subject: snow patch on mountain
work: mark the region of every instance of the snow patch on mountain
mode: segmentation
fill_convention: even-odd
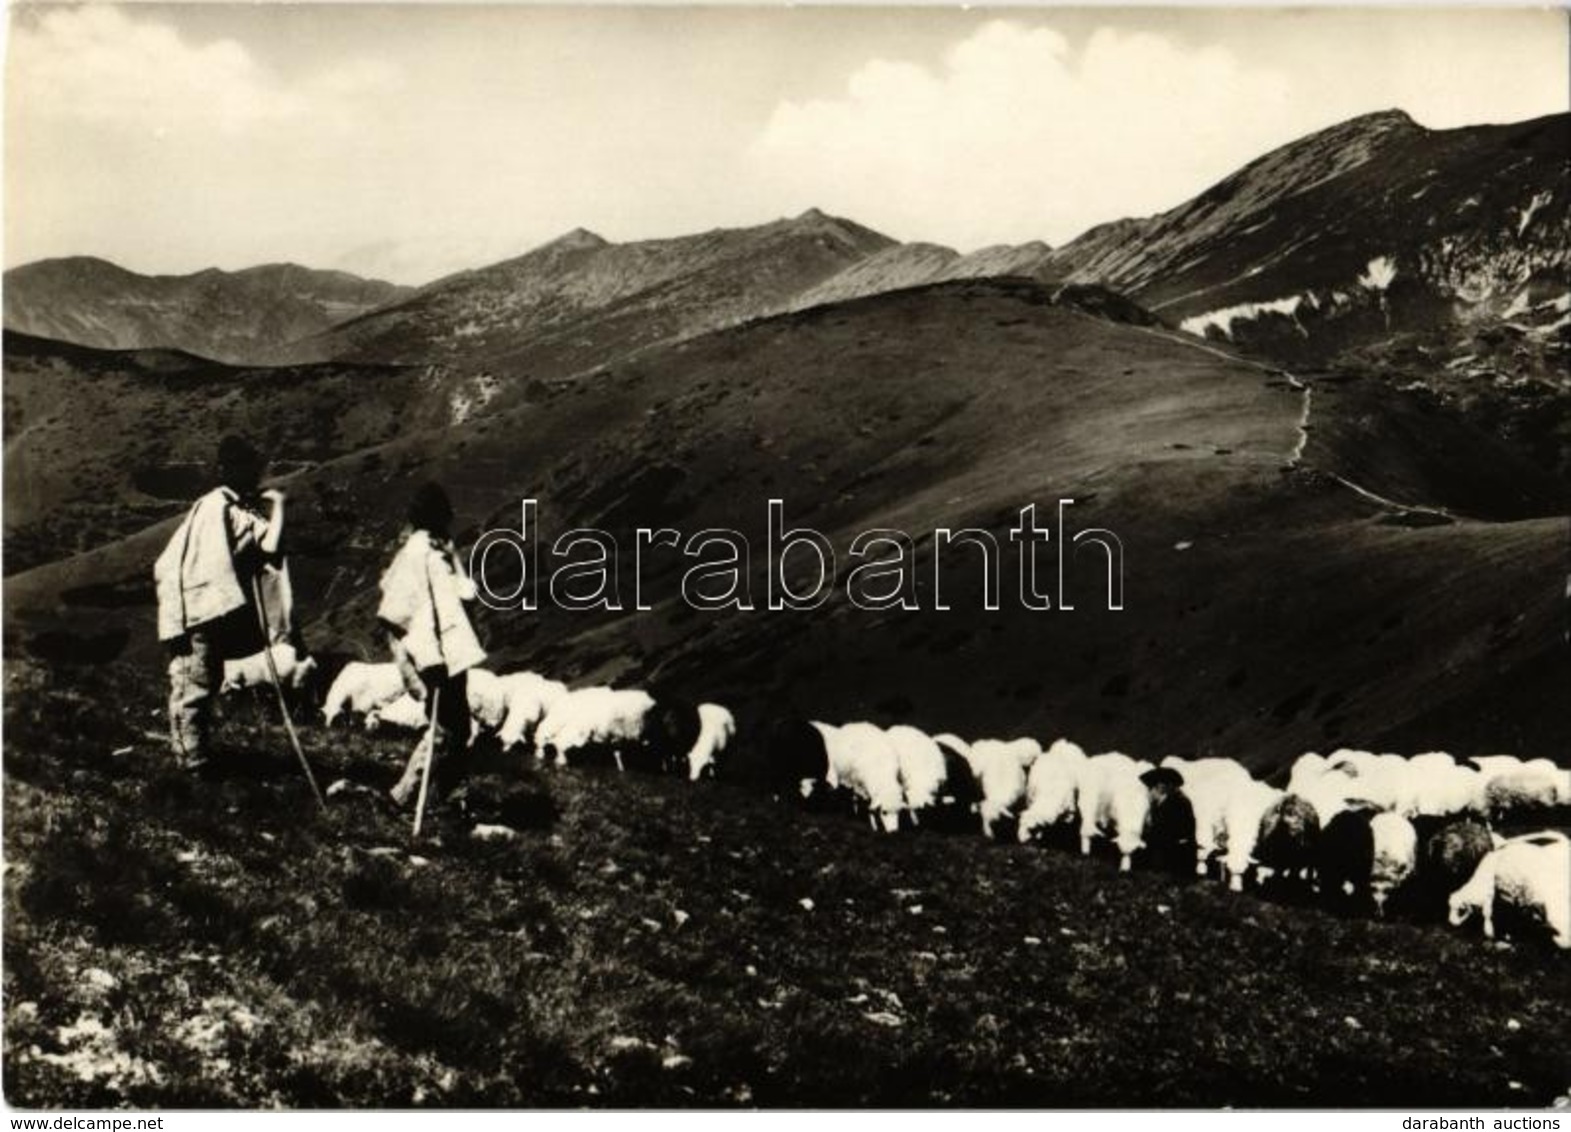
[[[1518,239],[1524,235],[1534,216],[1540,209],[1548,205],[1553,199],[1553,191],[1546,190],[1535,194],[1527,206],[1521,210],[1517,231]]]
[[[1298,312],[1306,303],[1313,308],[1318,308],[1318,300],[1311,294],[1301,294],[1265,302],[1244,303],[1203,313],[1184,320],[1180,323],[1180,330],[1204,338],[1213,327],[1230,340],[1233,335],[1233,323],[1240,321],[1250,321],[1267,314],[1283,315],[1293,320],[1301,333],[1307,334],[1298,319]]]
[[[1368,290],[1385,292],[1396,276],[1395,263],[1390,257],[1381,256],[1369,261],[1363,274],[1358,277],[1358,283]]]

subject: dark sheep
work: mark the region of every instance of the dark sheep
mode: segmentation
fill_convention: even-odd
[[[829,769],[828,757],[822,734],[808,720],[793,717],[771,721],[747,742],[736,743],[717,767],[717,778],[782,799],[803,800],[803,782],[813,782],[813,793],[822,793]]]
[[[1307,881],[1315,869],[1316,844],[1321,833],[1318,812],[1310,801],[1295,794],[1287,794],[1272,804],[1262,816],[1255,855],[1259,865],[1284,879]]]
[[[1374,857],[1374,844],[1371,822],[1378,809],[1360,806],[1342,810],[1335,814],[1322,830],[1316,849],[1316,869],[1321,896],[1328,906],[1343,911],[1363,910],[1371,901],[1369,889]]]
[[[1490,826],[1483,820],[1472,815],[1429,820],[1414,819],[1420,847],[1415,882],[1415,899],[1419,900],[1426,915],[1443,915],[1450,894],[1467,883],[1481,862],[1494,848]]]
[[[655,693],[655,704],[646,715],[642,741],[638,748],[624,756],[624,767],[650,772],[686,776],[686,756],[697,740],[701,726],[696,704],[681,698]]]
[[[936,804],[930,816],[924,819],[924,825],[940,832],[973,832],[976,826],[976,814],[982,799],[982,792],[969,763],[963,756],[941,742],[938,746],[942,753],[945,765],[945,779]]]

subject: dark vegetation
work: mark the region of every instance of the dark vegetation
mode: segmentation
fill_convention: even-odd
[[[1114,860],[926,832],[885,838],[840,815],[803,813],[721,784],[608,772],[541,770],[525,760],[482,755],[466,788],[436,811],[420,844],[383,798],[411,742],[304,728],[322,781],[349,780],[318,815],[276,725],[242,699],[227,704],[219,770],[197,779],[173,771],[158,735],[161,688],[151,675],[115,665],[62,677],[42,665],[11,663],[6,674],[5,1075],[6,1100],[21,1107],[966,1105],[1075,1106],[1544,1106],[1571,1084],[1571,965],[1533,935],[1497,943],[1400,916],[1384,924],[1145,871],[1120,877]],[[471,835],[476,822],[509,824],[516,837],[485,842]]]

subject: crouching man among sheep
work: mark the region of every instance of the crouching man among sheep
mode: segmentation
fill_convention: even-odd
[[[259,653],[268,639],[252,594],[265,566],[279,555],[285,497],[277,490],[261,491],[259,497],[270,505],[265,518],[253,503],[268,460],[245,440],[230,435],[218,447],[219,485],[195,502],[153,567],[158,600],[158,635],[169,648],[169,716],[172,748],[183,769],[198,770],[207,761],[213,697],[220,687],[225,661]],[[287,610],[268,608],[268,615],[287,618]]]
[[[430,728],[410,756],[403,776],[391,792],[396,804],[406,805],[418,787],[427,757],[432,759],[432,789],[436,794],[451,786],[471,731],[466,674],[486,657],[462,604],[475,598],[475,587],[460,564],[449,534],[454,511],[444,490],[434,482],[419,487],[407,511],[411,533],[381,579],[382,600],[376,615],[388,633],[391,650],[410,693],[424,701]]]

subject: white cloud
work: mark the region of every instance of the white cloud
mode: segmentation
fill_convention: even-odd
[[[232,134],[270,123],[293,124],[309,118],[320,123],[344,125],[348,111],[368,106],[372,98],[395,83],[396,73],[384,63],[353,59],[290,85],[257,64],[244,46],[229,38],[203,44],[187,42],[172,26],[132,17],[120,8],[91,5],[36,11],[36,17],[13,24],[8,89],[10,113],[26,118],[170,131],[203,129]]]
[[[1223,48],[1185,49],[1155,34],[1099,29],[1078,52],[1053,29],[994,20],[951,49],[937,70],[900,62],[873,60],[854,73],[842,99],[780,103],[748,155],[756,177],[794,204],[821,205],[906,238],[942,240],[967,249],[988,242],[1044,237],[1059,243],[1097,222],[1169,208],[1282,140],[1290,89],[1283,75],[1246,66]]]

